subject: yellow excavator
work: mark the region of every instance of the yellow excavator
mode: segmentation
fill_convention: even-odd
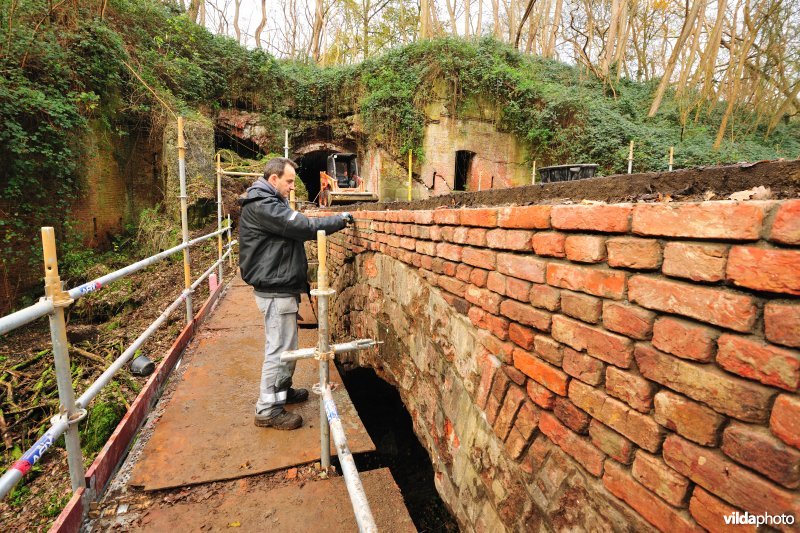
[[[326,207],[337,204],[360,202],[372,202],[378,200],[378,194],[366,190],[366,182],[359,176],[357,157],[354,153],[335,153],[327,157],[327,172],[320,171],[320,183],[319,206]]]

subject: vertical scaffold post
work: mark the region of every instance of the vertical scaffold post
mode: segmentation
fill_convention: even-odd
[[[632,172],[633,159],[634,141],[632,140],[631,139],[629,147],[628,168],[628,174],[631,174]]]
[[[65,437],[71,483],[73,492],[85,486],[83,460],[77,422],[80,416],[75,404],[75,396],[73,388],[64,314],[64,308],[69,306],[73,301],[62,287],[58,269],[54,228],[44,226],[41,230],[45,273],[45,295],[53,301],[54,311],[49,317],[52,347],[61,411],[66,414],[70,422]]]
[[[412,199],[412,162],[413,164],[412,153],[413,152],[410,148],[408,156],[408,175],[407,190],[408,188],[407,196],[407,200],[410,202]]]
[[[222,203],[221,180],[222,175],[221,160],[221,155],[217,152],[216,159],[216,174],[217,196],[217,230],[222,231]],[[217,237],[218,243],[218,259],[219,263],[218,270],[219,284],[223,284],[223,263],[222,259],[223,253],[223,240],[222,233],[219,233]]]
[[[180,189],[180,199],[182,234],[182,241],[184,245],[189,242],[188,224],[188,209],[186,181],[184,130],[183,117],[179,116],[177,120],[178,136],[179,171]],[[183,249],[185,290],[190,291],[191,289],[190,256],[188,247]],[[192,298],[189,292],[186,297],[186,314],[187,324],[191,323],[193,319]]]
[[[227,214],[227,237],[228,247],[230,250],[232,239],[232,231],[230,214]],[[229,254],[229,265],[233,270],[233,251],[231,250]]]
[[[320,391],[324,391],[328,385],[329,377],[329,365],[326,355],[330,351],[329,340],[328,315],[328,301],[331,291],[328,286],[327,253],[327,239],[324,231],[320,229],[317,233],[318,247],[318,270],[317,287],[318,317],[318,350],[321,355],[319,367]],[[320,394],[320,419],[321,465],[326,471],[330,465],[330,428],[324,404],[324,396]]]
[[[536,160],[533,160],[532,167],[532,175],[531,184],[535,184],[536,182]]]
[[[670,147],[669,156],[669,165],[668,170],[671,172],[673,169],[673,167],[674,145]]]

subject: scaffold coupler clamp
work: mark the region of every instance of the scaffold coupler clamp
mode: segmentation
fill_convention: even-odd
[[[312,392],[317,395],[322,395],[323,389],[320,383],[315,383],[312,387]],[[333,382],[328,382],[326,386],[330,387],[331,393],[338,389],[339,383]]]

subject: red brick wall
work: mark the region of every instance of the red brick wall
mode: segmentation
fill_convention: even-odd
[[[723,530],[723,516],[733,511],[792,515],[800,522],[800,291],[800,200],[782,201],[591,205],[555,205],[422,211],[358,211],[356,227],[330,238],[331,273],[344,273],[355,254],[363,271],[339,281],[340,288],[375,275],[369,257],[388,256],[412,269],[449,303],[453,312],[468,317],[481,346],[471,363],[479,370],[470,397],[494,431],[506,459],[517,465],[523,483],[532,483],[544,448],[556,447],[566,454],[589,485],[596,479],[609,505],[631,510],[660,530]],[[375,306],[376,292],[369,288],[339,332],[347,335],[366,331],[359,323],[392,311]],[[552,522],[542,502],[522,489],[523,508]],[[500,499],[484,496],[507,527],[520,527],[519,519],[501,508]],[[419,309],[397,319],[413,321],[426,311]],[[454,442],[446,430],[432,439]],[[492,495],[492,479],[484,479],[484,493]],[[480,517],[459,519],[475,527]]]

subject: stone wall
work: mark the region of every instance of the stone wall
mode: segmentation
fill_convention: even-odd
[[[357,356],[398,388],[434,465],[438,490],[466,531],[581,529],[586,530],[723,530],[725,516],[735,511],[800,517],[800,352],[800,210],[800,200],[783,201],[589,205],[560,205],[421,211],[360,211],[356,227],[331,237],[330,260],[337,296],[332,307],[333,330],[340,339],[370,337],[385,341],[378,352]]]

